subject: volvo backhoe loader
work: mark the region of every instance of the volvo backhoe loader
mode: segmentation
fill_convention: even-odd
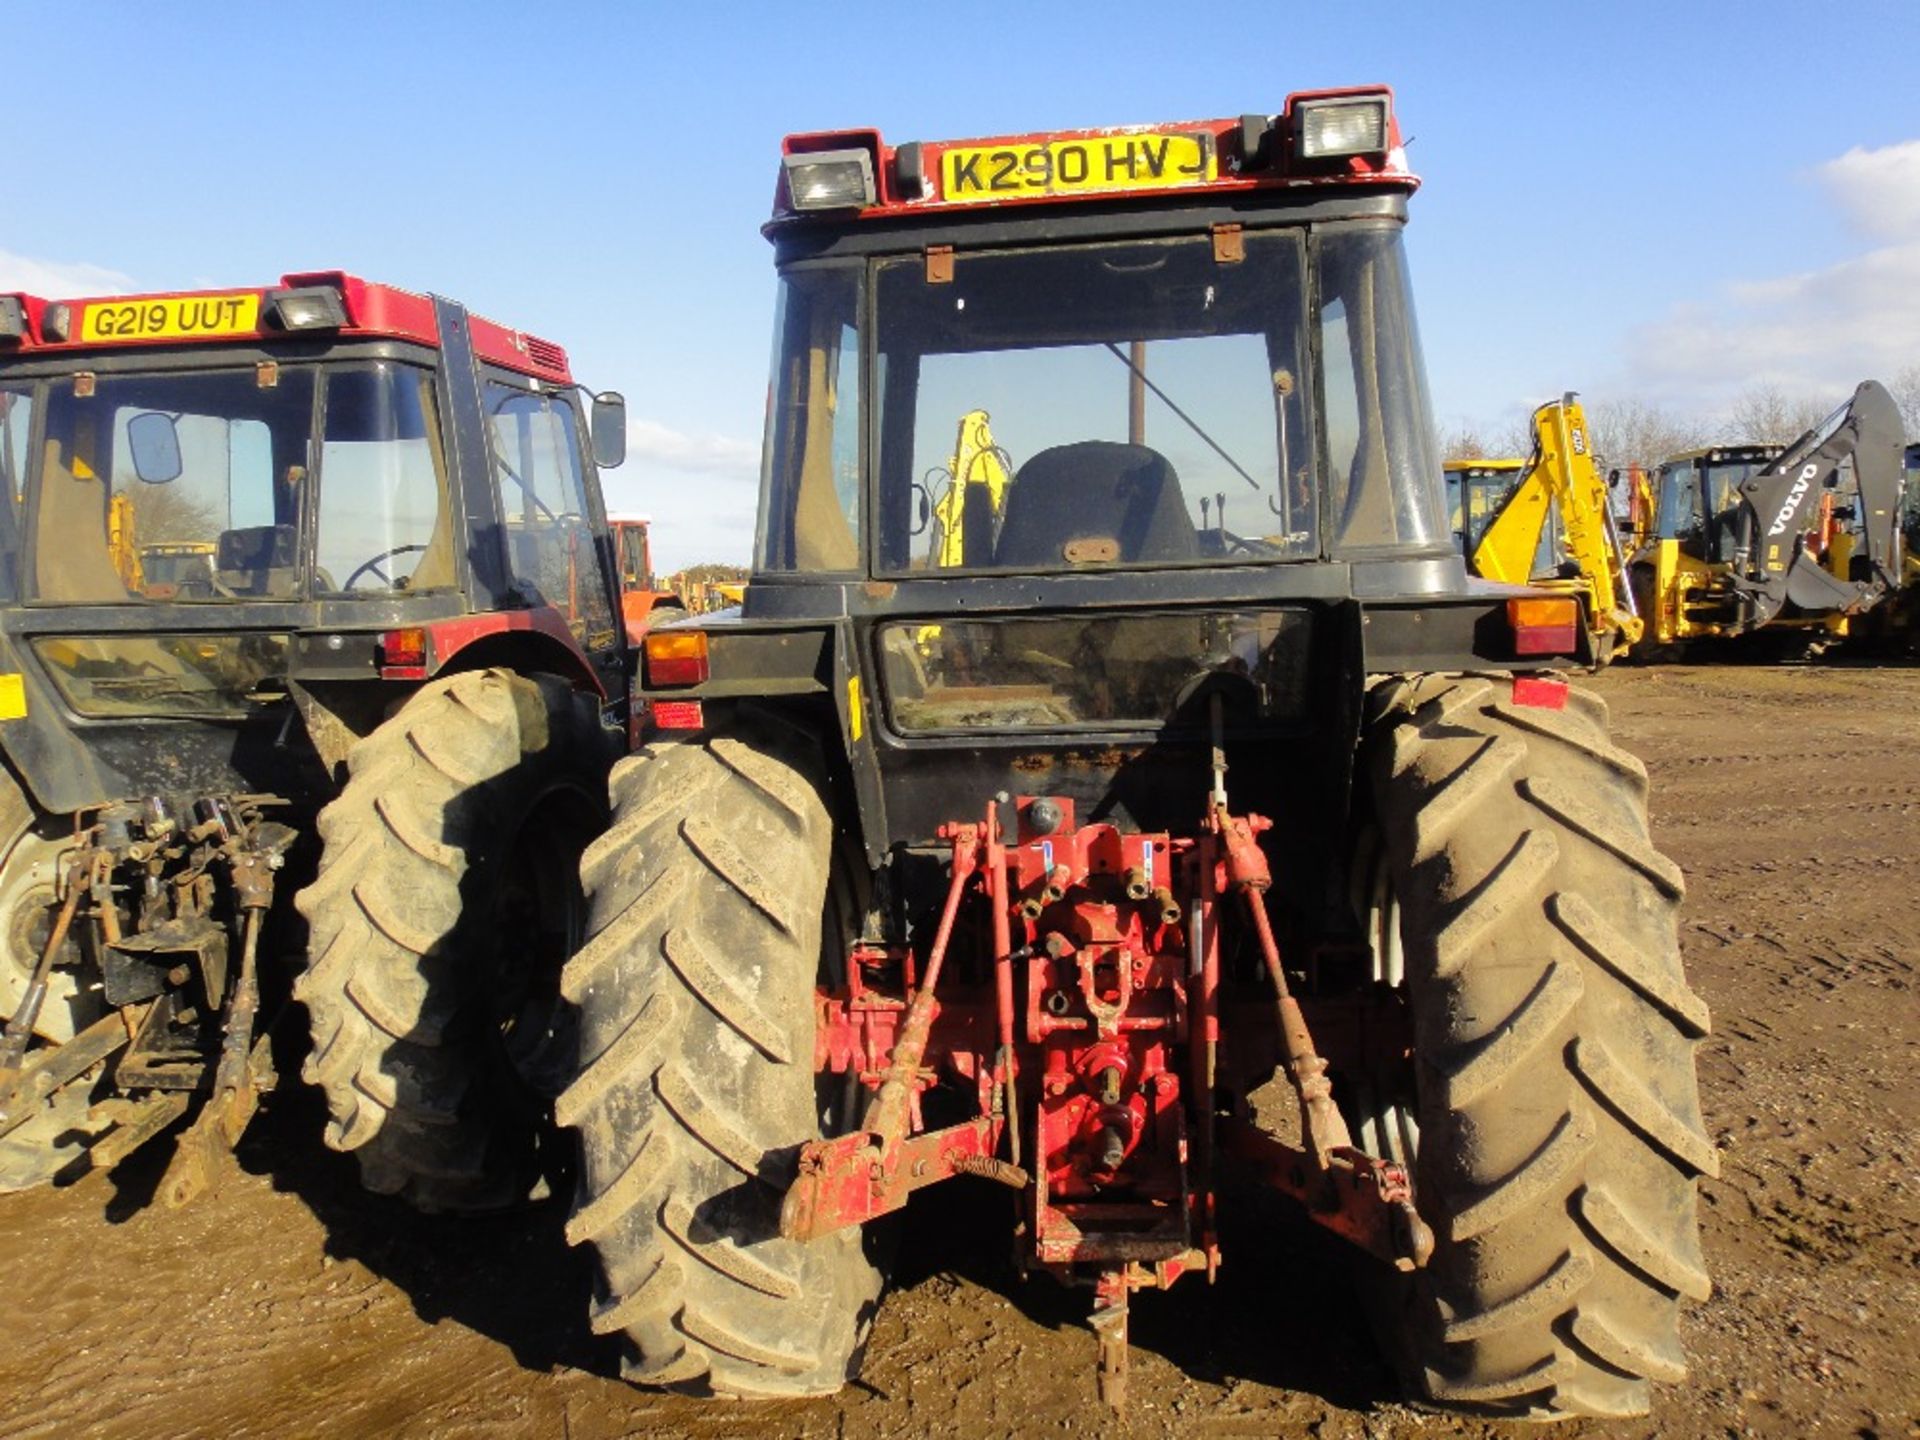
[[[1856,620],[1900,587],[1903,424],[1894,400],[1879,382],[1865,381],[1844,406],[1783,450],[1754,446],[1721,446],[1673,457],[1659,468],[1653,534],[1633,561],[1633,585],[1654,646],[1663,654],[1704,639],[1726,639],[1769,628],[1795,654],[1848,635]]]

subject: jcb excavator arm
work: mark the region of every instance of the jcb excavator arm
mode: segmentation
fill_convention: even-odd
[[[1899,521],[1904,433],[1900,412],[1887,390],[1875,380],[1861,383],[1848,403],[1787,448],[1775,461],[1740,486],[1743,501],[1730,581],[1746,600],[1743,629],[1764,625],[1789,602],[1803,610],[1856,613],[1869,609],[1899,584]],[[1835,575],[1821,565],[1833,518],[1852,519],[1859,538],[1847,578]],[[1853,512],[1846,515],[1851,487]]]
[[[982,487],[975,501],[975,516],[998,521],[1010,476],[1001,451],[994,443],[986,410],[967,411],[959,423],[955,452],[949,463],[949,484],[932,511],[940,527],[936,541],[935,564],[942,569],[989,562],[990,555],[969,552],[968,500],[974,486]],[[972,546],[991,545],[992,529],[976,524]],[[987,505],[983,510],[978,503],[982,495]]]
[[[1567,553],[1586,601],[1586,621],[1596,640],[1596,653],[1617,652],[1641,638],[1642,626],[1625,573],[1625,557],[1606,483],[1592,456],[1583,410],[1572,392],[1539,408],[1533,414],[1534,452],[1526,470],[1488,526],[1472,556],[1472,570],[1485,578],[1515,584],[1528,583],[1548,515],[1557,508]]]

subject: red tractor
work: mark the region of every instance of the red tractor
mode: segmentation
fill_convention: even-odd
[[[1608,739],[1604,704],[1553,674],[1589,659],[1575,598],[1470,580],[1451,540],[1402,243],[1412,177],[1385,89],[1297,93],[1275,114],[1176,125],[890,145],[871,129],[788,137],[770,236],[781,280],[757,552],[742,611],[649,633],[640,688],[665,736],[613,770],[611,828],[584,856],[590,935],[562,979],[579,1018],[579,1067],[556,1112],[582,1139],[583,1178],[568,1234],[598,1259],[594,1329],[620,1337],[634,1380],[738,1397],[830,1392],[858,1366],[881,1278],[862,1229],[932,1184],[963,1184],[1002,1204],[1024,1265],[1091,1290],[1106,1396],[1121,1396],[1133,1297],[1218,1268],[1221,1180],[1232,1170],[1284,1193],[1364,1256],[1407,1384],[1428,1401],[1512,1416],[1622,1415],[1645,1409],[1650,1381],[1679,1378],[1678,1306],[1708,1291],[1695,1221],[1695,1179],[1716,1169],[1692,1066],[1708,1015],[1682,976],[1675,920],[1683,878],[1648,838],[1646,770]]]
[[[71,1179],[196,1113],[163,1196],[182,1201],[203,1184],[273,1078],[264,1029],[289,989],[306,1003],[314,1034],[306,1074],[328,1094],[331,1144],[358,1152],[367,1183],[435,1208],[495,1203],[534,1188],[551,1153],[540,1122],[569,1038],[558,1029],[557,972],[583,921],[575,870],[580,849],[603,822],[605,768],[628,745],[630,663],[596,469],[622,459],[625,408],[617,395],[582,396],[559,345],[472,315],[456,303],[327,271],[218,291],[61,299],[0,295],[0,945],[0,1189]]]

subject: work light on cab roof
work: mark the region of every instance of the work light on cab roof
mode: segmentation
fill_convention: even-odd
[[[1418,182],[1407,168],[1389,88],[1373,86],[1293,94],[1278,114],[1153,126],[1106,128],[887,146],[875,129],[794,134],[784,141],[776,217],[855,213],[876,218],[954,207],[1137,197],[1191,189],[1228,191],[1277,186],[1394,183],[1410,186]]]

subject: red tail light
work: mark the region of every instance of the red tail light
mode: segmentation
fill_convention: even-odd
[[[708,637],[704,631],[669,629],[649,633],[644,640],[647,684],[654,687],[675,687],[702,684],[709,678]]]
[[[426,679],[428,669],[428,633],[423,627],[408,627],[382,633],[378,645],[378,659],[380,674],[383,679]]]
[[[1573,598],[1518,598],[1507,601],[1507,609],[1514,636],[1514,652],[1516,656],[1571,656],[1578,653],[1579,603]]]

